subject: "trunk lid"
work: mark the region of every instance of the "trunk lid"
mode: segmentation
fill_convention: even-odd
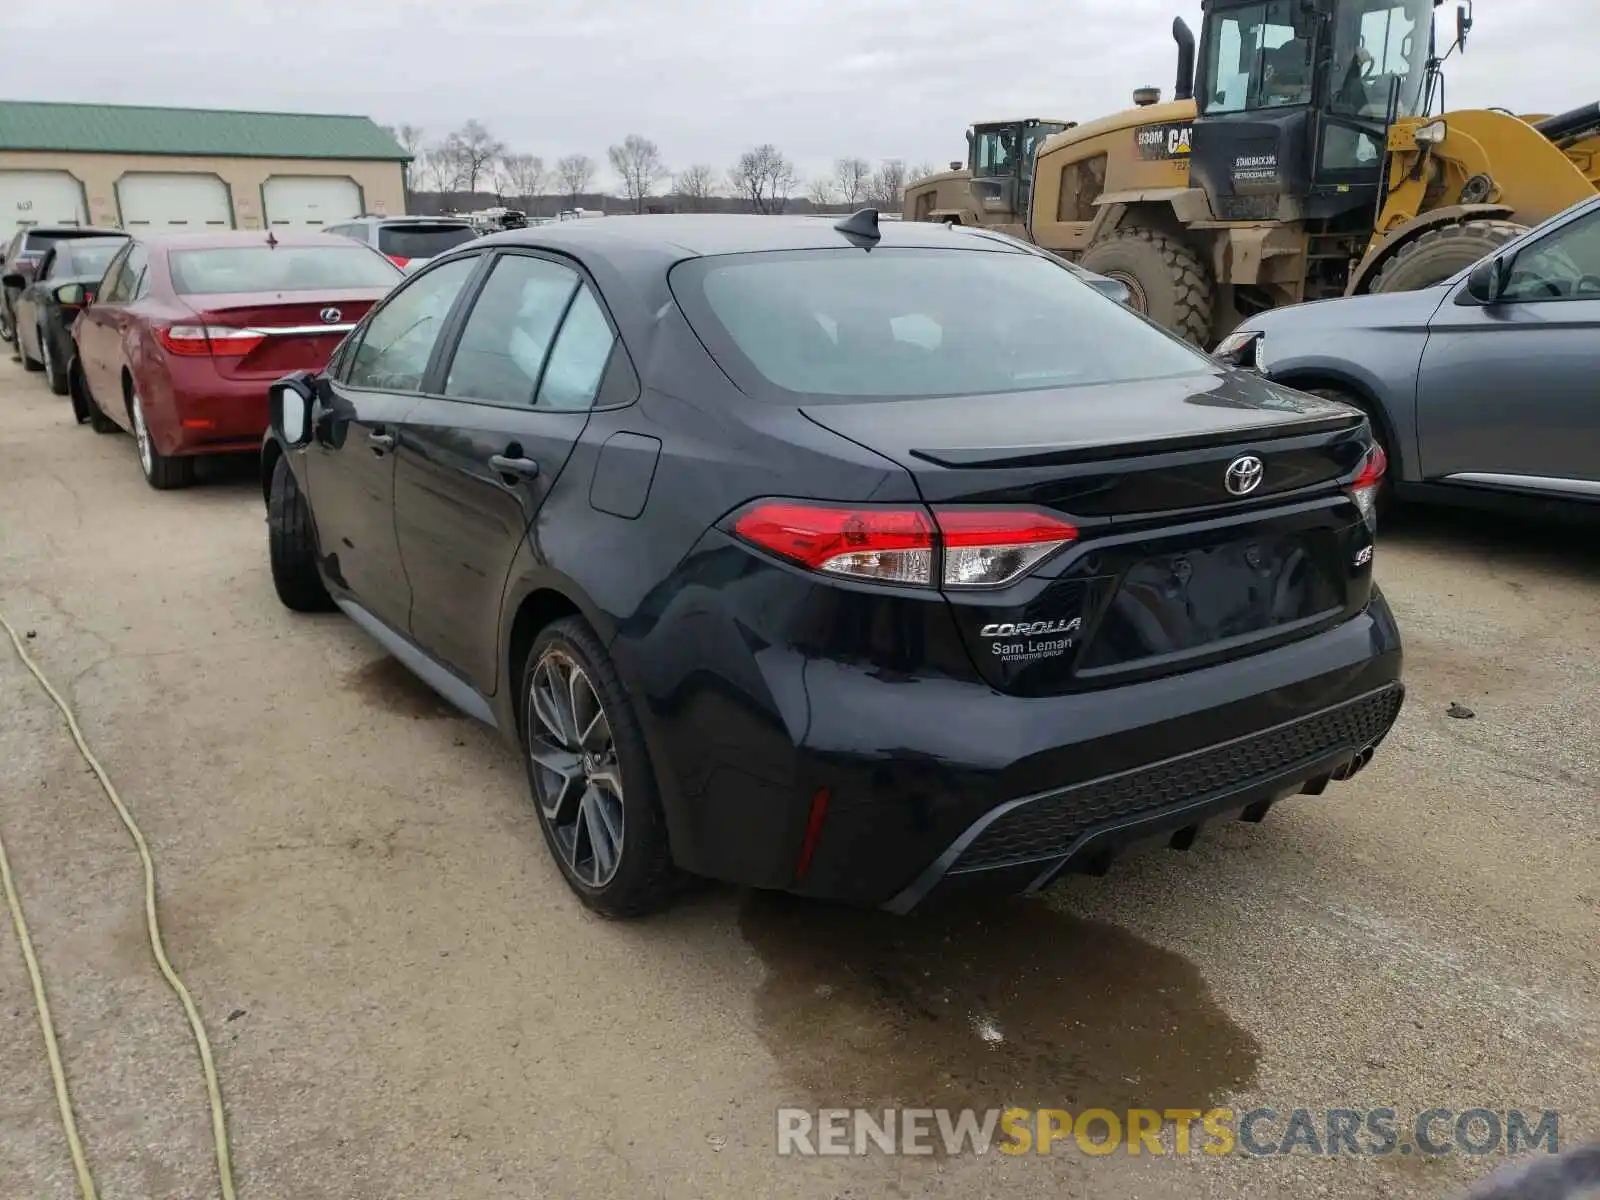
[[[1370,590],[1371,532],[1343,488],[1359,471],[1371,441],[1363,415],[1347,406],[1304,395],[1238,371],[990,396],[809,404],[802,410],[811,421],[895,461],[909,472],[929,506],[1035,507],[1066,519],[1078,529],[1078,538],[1020,581],[993,590],[944,589],[977,667],[996,688],[1021,694],[1057,693],[1186,670],[1315,632],[1364,607]]]
[[[341,340],[380,298],[387,294],[388,288],[359,288],[312,295],[289,293],[240,293],[185,297],[195,310],[197,322],[213,327],[245,329],[265,335],[242,356],[217,355],[213,360],[220,374],[230,378],[276,378],[300,369],[321,370]]]

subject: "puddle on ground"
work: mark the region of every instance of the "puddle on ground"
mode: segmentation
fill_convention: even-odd
[[[786,1073],[820,1105],[942,1107],[1206,1107],[1251,1081],[1259,1055],[1258,1042],[1222,1012],[1193,964],[1113,926],[1067,917],[1037,899],[1015,898],[964,905],[910,917],[828,906],[779,895],[754,893],[742,909],[740,929],[769,972],[756,1000],[760,1034]]]
[[[462,714],[402,665],[397,659],[385,656],[345,675],[344,686],[363,698],[402,716],[418,719],[440,719],[457,717]]]

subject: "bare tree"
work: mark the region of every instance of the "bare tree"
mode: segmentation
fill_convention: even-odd
[[[703,164],[694,164],[679,172],[675,180],[675,191],[690,211],[702,211],[706,206],[705,202],[716,193],[715,171],[711,166]]]
[[[817,208],[825,208],[833,204],[835,194],[833,181],[825,178],[816,178],[808,186],[807,197],[810,203]]]
[[[562,157],[556,164],[556,176],[561,184],[563,193],[569,197],[572,207],[576,207],[579,198],[592,184],[596,171],[596,166],[593,160],[586,155],[576,154]]]
[[[423,152],[423,176],[432,186],[432,190],[447,192],[465,190],[465,161],[458,147],[448,138],[443,141],[426,147]]]
[[[868,198],[879,211],[898,211],[902,208],[904,188],[908,177],[903,160],[891,159],[882,162],[870,181],[868,188]]]
[[[490,181],[495,165],[505,153],[505,144],[494,137],[482,123],[474,119],[469,121],[446,137],[444,144],[456,160],[460,188],[470,193],[477,191],[480,181]]]
[[[842,157],[836,161],[834,180],[843,203],[855,207],[866,197],[872,174],[871,164],[866,159],[855,157]]]
[[[500,160],[498,172],[504,184],[504,192],[514,197],[538,199],[542,198],[548,176],[543,160],[536,155],[521,153],[506,153]]]
[[[413,158],[419,157],[422,152],[424,131],[421,127],[409,124],[380,126]]]
[[[755,213],[782,213],[799,182],[799,178],[792,164],[769,142],[743,153],[728,172],[729,183],[736,195],[745,200]]]
[[[906,178],[907,183],[925,178],[946,169],[930,162],[925,161],[912,166]]]
[[[768,176],[768,190],[771,208],[768,210],[777,213],[784,213],[792,195],[800,186],[800,176],[792,164],[780,154],[773,164]]]
[[[608,157],[612,168],[622,181],[624,192],[637,214],[645,211],[645,201],[659,181],[669,174],[662,161],[658,146],[651,140],[636,134],[629,134],[621,143],[608,148]]]

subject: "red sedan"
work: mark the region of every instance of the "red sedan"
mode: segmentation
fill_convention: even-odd
[[[76,353],[68,373],[75,409],[99,432],[126,430],[135,436],[146,481],[160,490],[192,483],[196,455],[258,450],[268,420],[267,385],[289,371],[322,368],[344,335],[404,274],[375,250],[329,234],[275,232],[136,237],[114,260],[72,329]]]

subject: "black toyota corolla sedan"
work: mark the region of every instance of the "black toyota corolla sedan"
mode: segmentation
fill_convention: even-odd
[[[1068,870],[1100,870],[1126,842],[1158,837],[1182,849],[1212,817],[1261,818],[1275,801],[1324,788],[1364,767],[1402,705],[1400,637],[1372,577],[1375,496],[1386,464],[1360,412],[1221,367],[1095,289],[1096,280],[1015,242],[974,231],[878,220],[867,211],[837,223],[809,217],[648,216],[562,223],[488,237],[442,255],[394,290],[345,340],[325,372],[278,383],[262,463],[273,582],[290,609],[338,607],[441,694],[519,747],[549,849],[582,901],[613,916],[660,908],[688,874],[904,910],[968,885],[1037,890]]]

